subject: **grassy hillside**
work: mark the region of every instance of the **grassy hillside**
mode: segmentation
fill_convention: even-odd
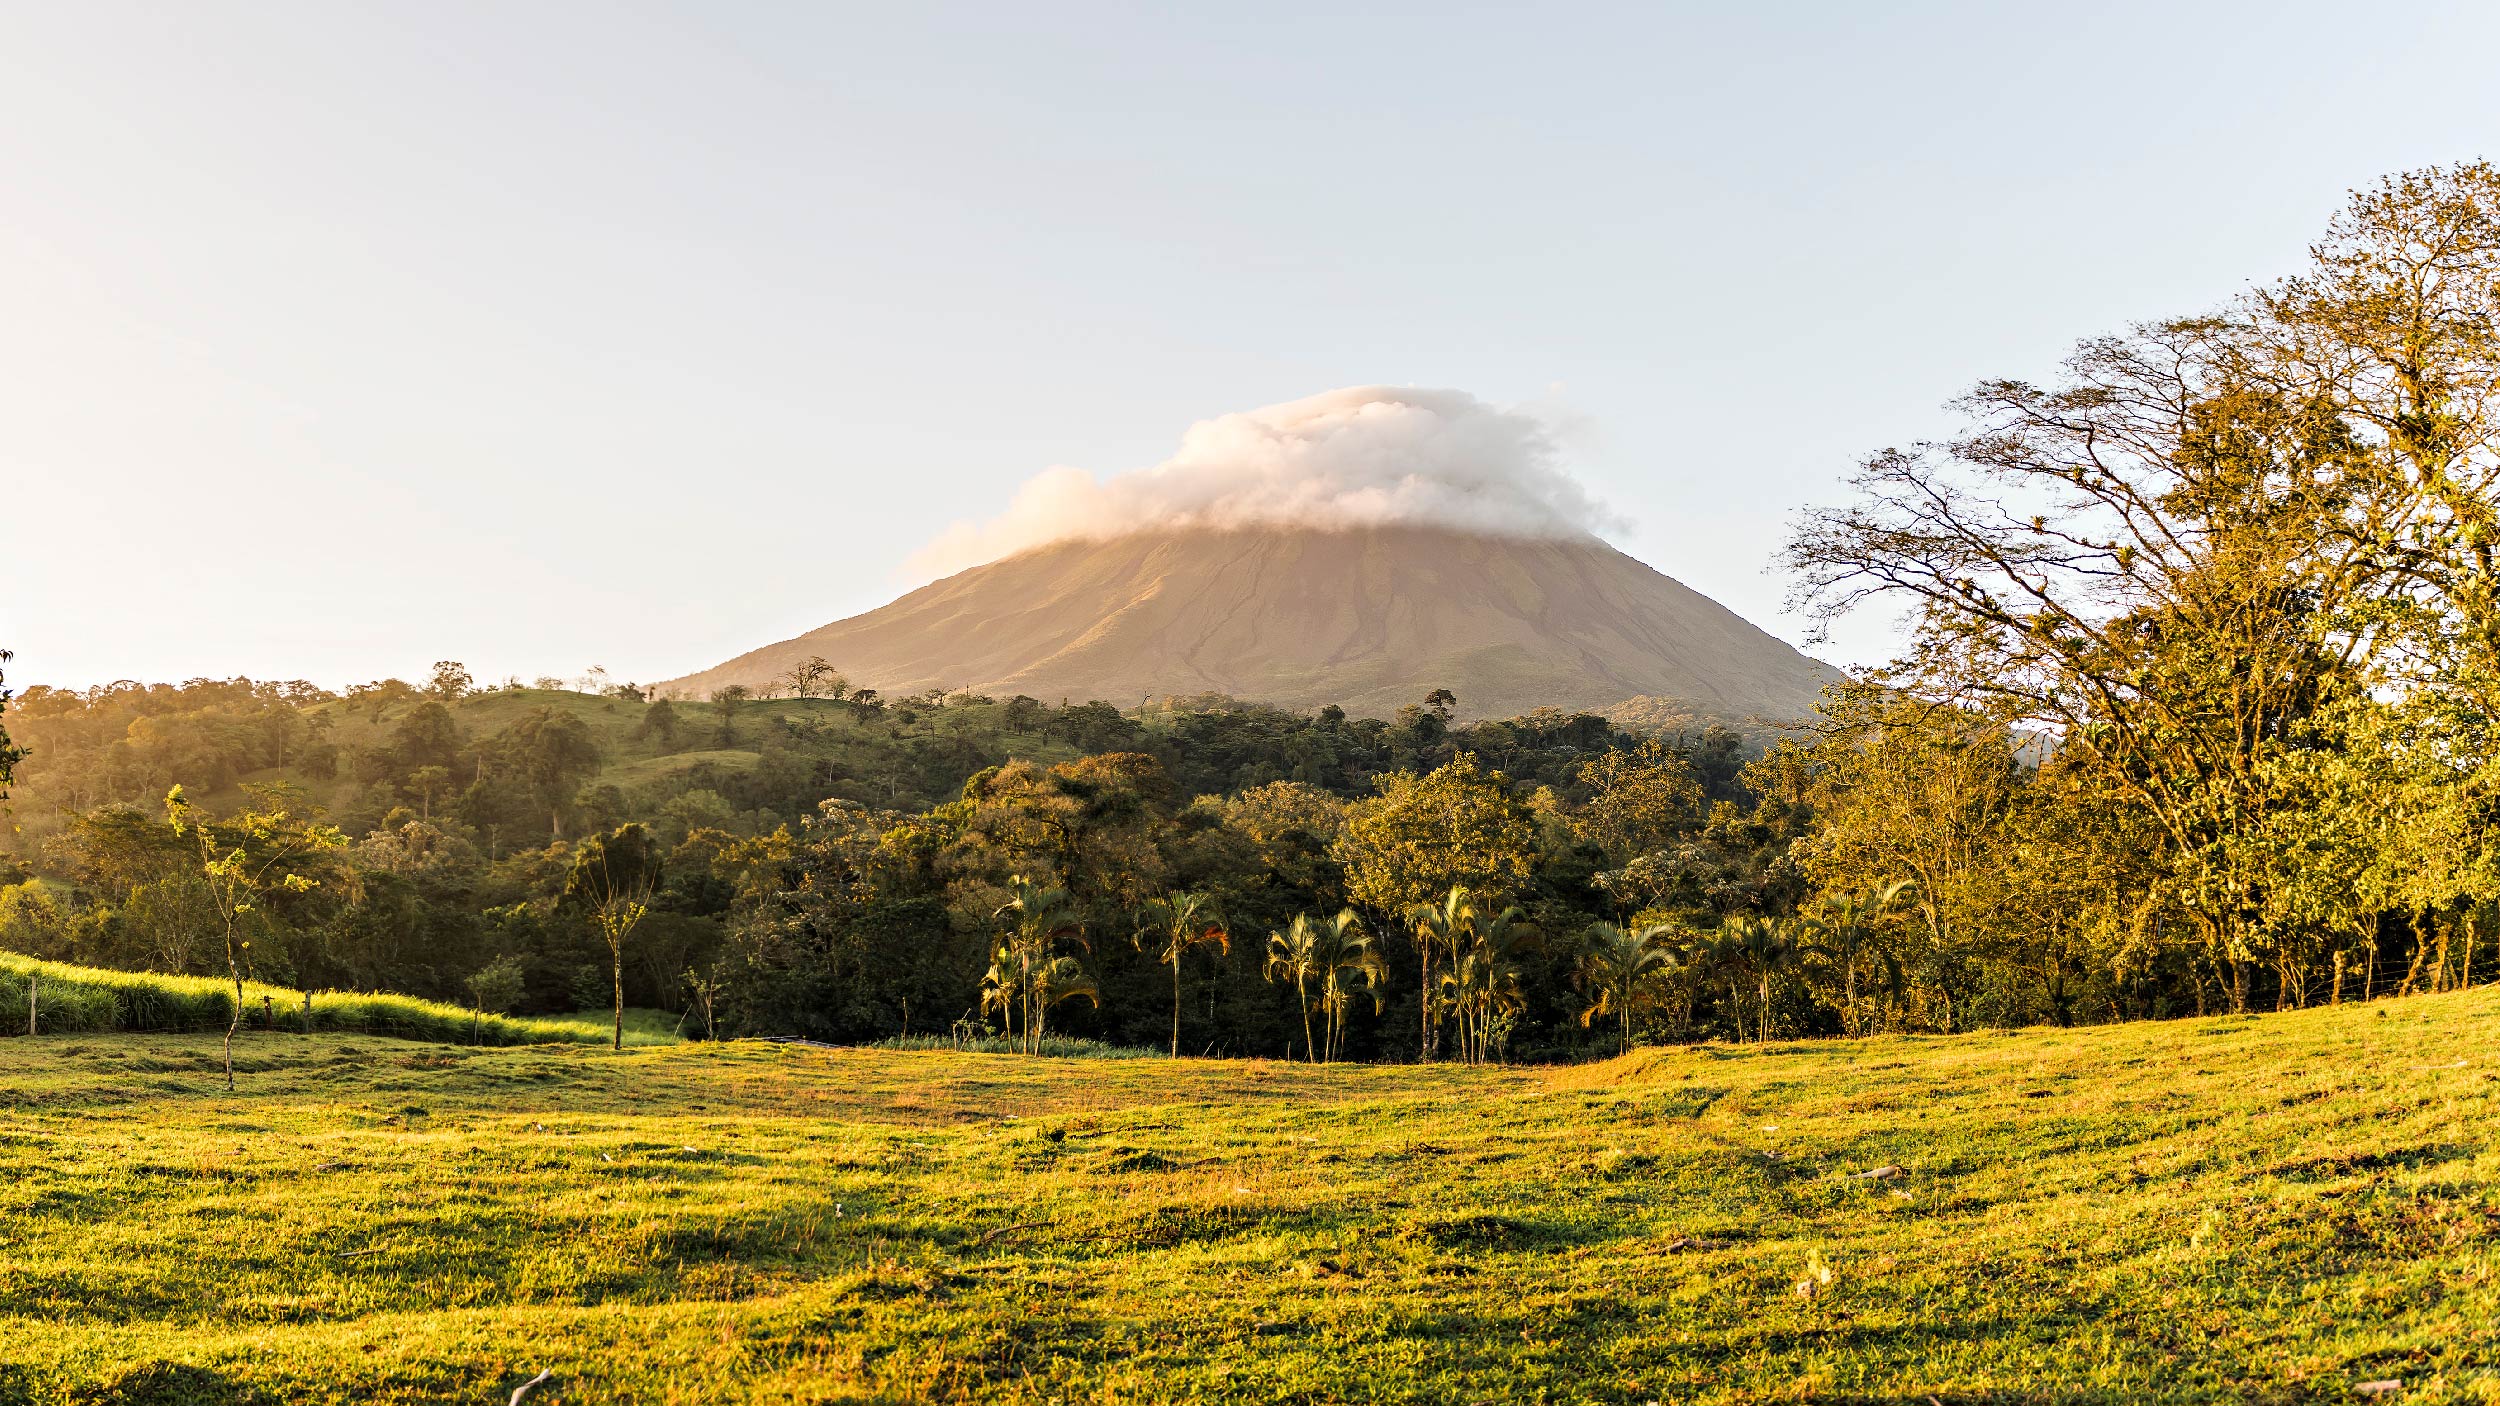
[[[1197,1400],[2346,1400],[2363,1383],[2402,1379],[2404,1400],[2489,1398],[2500,1362],[2498,993],[2486,991],[2272,1017],[1750,1049],[1708,1045],[1556,1071],[1095,1060],[752,1046],[480,1050],[313,1036],[250,1041],[241,1096],[216,1095],[212,1039],[81,1037],[0,1040],[0,1401],[495,1401],[544,1368],[538,1401]]]
[[[223,979],[118,971],[41,961],[0,951],[0,1036],[25,1034],[31,1013],[36,1035],[224,1032],[233,1018],[234,987]],[[495,1046],[546,1043],[610,1043],[615,1037],[614,1017],[607,1011],[536,1017],[482,1016],[461,1007],[391,993],[317,992],[308,1003],[302,991],[247,980],[243,987],[245,1019],[255,1034],[295,1035],[348,1033]],[[627,1010],[623,1039],[629,1045],[675,1042],[679,1018],[661,1011]]]

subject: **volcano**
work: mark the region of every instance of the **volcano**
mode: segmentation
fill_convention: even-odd
[[[1154,697],[1211,693],[1303,709],[1335,702],[1357,716],[1383,716],[1439,687],[1453,691],[1463,717],[1508,717],[1542,706],[1662,720],[1789,720],[1807,716],[1834,671],[1702,595],[1593,537],[1507,537],[1422,525],[1342,529],[1199,529],[1051,543],[952,575],[874,609],[662,685],[665,693],[696,698],[729,684],[769,689],[797,663],[820,655],[853,682],[893,697],[936,689],[1132,706]]]

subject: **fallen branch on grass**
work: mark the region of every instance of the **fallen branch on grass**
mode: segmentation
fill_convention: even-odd
[[[553,1375],[552,1370],[542,1370],[539,1374],[515,1389],[509,1399],[508,1406],[521,1406],[522,1401],[533,1389],[550,1380]]]

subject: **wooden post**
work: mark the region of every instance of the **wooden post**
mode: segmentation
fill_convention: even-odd
[[[312,1009],[312,992],[307,988],[303,993],[303,1012],[304,1032],[308,1035],[313,1032]]]
[[[264,1021],[265,1027],[274,1033],[275,1028],[274,1013],[274,998],[266,993],[263,998],[264,1008]]]

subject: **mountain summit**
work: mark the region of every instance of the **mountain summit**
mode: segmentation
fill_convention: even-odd
[[[663,685],[664,691],[698,697],[725,685],[769,686],[810,656],[822,656],[854,682],[894,696],[935,688],[1131,706],[1153,696],[1217,693],[1298,708],[1338,703],[1357,715],[1383,715],[1439,686],[1454,691],[1465,716],[1510,716],[1539,706],[1732,719],[1805,717],[1834,671],[1687,587],[1592,537],[1508,537],[1437,527],[1199,529],[1051,543],[946,577],[886,605]]]

